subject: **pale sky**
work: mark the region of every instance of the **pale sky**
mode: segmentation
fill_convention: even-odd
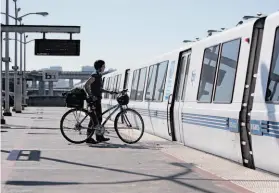
[[[124,0],[18,0],[18,5],[21,9],[19,16],[31,12],[49,12],[48,16],[44,17],[37,15],[31,15],[24,18],[23,23],[27,25],[77,25],[81,26],[81,33],[77,35],[73,35],[73,39],[81,39],[81,55],[78,57],[68,57],[34,56],[34,42],[27,44],[27,70],[34,70],[51,66],[62,66],[63,70],[80,71],[82,65],[92,65],[96,59],[102,59],[106,61],[108,68],[122,69],[126,66],[130,65],[134,65],[151,59],[155,56],[176,49],[182,45],[182,41],[186,39],[194,39],[197,37],[203,38],[207,35],[206,30],[211,29],[230,28],[237,24],[244,15],[254,15],[258,12],[269,14],[279,10],[278,4],[278,0],[233,0],[229,1],[221,0],[196,0],[192,1],[188,0]],[[14,41],[10,41],[10,56],[12,60],[11,65],[14,65]],[[69,38],[69,35],[53,34],[47,34],[45,38]],[[10,15],[14,16],[14,0],[9,0],[10,4]],[[28,34],[28,40],[36,38],[42,38],[42,34]],[[5,12],[6,0],[2,0],[1,7],[1,11]],[[5,24],[5,16],[1,14],[1,23]],[[14,19],[9,19],[10,24],[14,24]],[[10,33],[10,38],[14,38],[14,34]],[[3,55],[5,48],[3,45]]]

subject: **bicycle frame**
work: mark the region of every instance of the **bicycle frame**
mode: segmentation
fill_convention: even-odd
[[[108,117],[107,117],[103,123],[100,124],[103,126],[104,126],[113,114],[119,109],[121,109],[122,112],[123,108],[122,105],[118,104],[117,104],[113,106],[102,113],[102,115],[106,114],[108,112],[113,109],[114,109],[112,113],[110,113]],[[80,124],[81,123],[85,120],[88,115],[87,115],[81,120]]]
[[[122,112],[123,110],[123,105],[117,104],[115,105],[103,112],[102,111],[102,115],[106,114],[108,112],[113,109],[115,110],[111,113],[109,115],[105,120],[103,123],[97,123],[100,124],[104,127],[104,126],[106,123],[115,112],[119,109],[121,109]],[[88,115],[86,115],[83,120],[79,123],[82,123]],[[93,110],[95,114],[96,116],[96,114],[95,110]],[[87,107],[88,109],[88,105],[87,103]],[[123,93],[123,91],[120,92]],[[126,106],[127,108],[127,105]],[[97,120],[98,122],[98,119]]]
[[[123,107],[119,104],[117,104],[113,106],[102,113],[102,115],[106,114],[108,112],[113,109],[114,109],[112,113],[109,114],[109,115],[102,124],[103,127],[106,123],[115,112],[119,109],[123,110]]]

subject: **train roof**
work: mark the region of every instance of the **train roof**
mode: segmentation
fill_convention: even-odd
[[[257,21],[263,18],[270,17],[278,17],[279,13],[279,12],[275,12],[275,13],[263,17],[252,19],[249,20],[241,24],[227,29],[220,32],[215,33],[210,36],[205,37],[197,41],[185,43],[185,45],[182,45],[176,49],[174,49],[171,51],[160,54],[155,56],[150,59],[137,63],[136,67],[132,67],[132,69],[137,69],[154,64],[158,62],[160,62],[171,55],[177,55],[181,52],[195,47],[197,46],[201,46],[203,44],[209,44],[209,42],[212,42],[212,45],[220,39],[222,39],[226,36],[232,36],[232,38],[235,33],[239,33],[239,31],[242,31],[251,30],[254,26]],[[107,76],[115,75],[124,72],[115,71],[117,72],[112,73]]]

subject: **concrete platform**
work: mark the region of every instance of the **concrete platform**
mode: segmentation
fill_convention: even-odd
[[[226,160],[150,135],[146,134],[138,144],[130,145],[124,144],[113,131],[109,135],[111,142],[94,145],[79,144],[79,145],[71,144],[64,139],[59,130],[59,121],[66,108],[26,107],[22,114],[15,114],[11,117],[6,117],[7,126],[1,128],[1,186],[2,192],[11,193],[19,192],[30,193],[46,193],[50,192],[69,193],[81,192],[86,193],[98,192],[107,193],[144,193],[165,193],[170,192],[174,193],[195,192],[203,193],[262,192],[279,192],[279,177],[260,171],[251,170]],[[12,160],[19,155],[17,150],[25,150],[19,158],[21,160]]]

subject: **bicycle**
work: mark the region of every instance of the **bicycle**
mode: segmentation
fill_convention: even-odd
[[[86,130],[89,128],[91,132],[86,134],[86,138],[79,141],[70,139],[65,133],[63,127],[64,129],[63,124],[65,119],[69,114],[74,112],[76,111],[80,111],[84,113],[85,117],[79,123],[77,119],[74,130],[79,131],[81,135],[81,129],[83,128],[81,125],[84,120],[88,117],[90,117],[91,122],[95,119],[92,115],[93,112],[96,117],[96,113],[93,106],[92,105],[88,100],[88,98],[84,98],[87,103],[87,109],[83,108],[83,104],[84,100],[80,101],[78,101],[74,104],[71,104],[67,107],[73,107],[65,113],[62,117],[60,121],[60,129],[62,134],[65,139],[72,143],[79,144],[86,142],[86,140],[92,137],[94,133],[94,131],[98,132],[107,132],[104,127],[105,125],[111,117],[113,115],[119,110],[121,111],[115,116],[114,123],[114,128],[118,137],[125,143],[132,144],[136,143],[142,138],[144,131],[144,123],[143,119],[139,113],[133,109],[129,108],[127,106],[129,102],[129,97],[127,94],[128,89],[125,89],[119,92],[114,93],[119,95],[116,98],[118,104],[117,104],[106,110],[101,114],[104,115],[108,112],[112,110],[114,111],[102,122],[104,123],[99,124],[95,127],[91,126],[92,127],[87,127]],[[130,112],[134,114],[133,118],[134,117],[139,117],[140,122],[141,123],[136,125],[142,125],[142,129],[139,136],[136,140],[130,141],[125,140],[121,135],[119,130],[120,128],[118,124],[118,120],[121,118],[122,125],[124,122],[130,127],[132,126],[126,115],[127,112]]]

